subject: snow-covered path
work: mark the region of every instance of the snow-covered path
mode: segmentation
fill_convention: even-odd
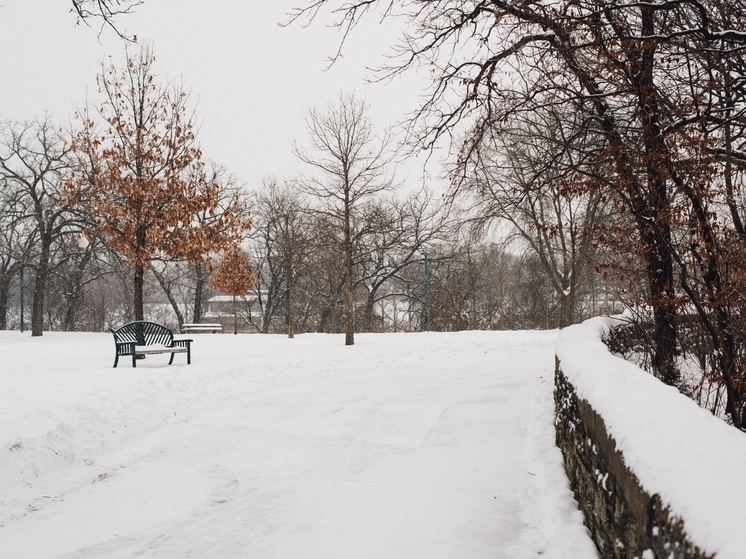
[[[150,357],[133,371],[126,361],[113,370],[110,334],[45,334],[42,340],[0,331],[3,360],[0,387],[0,558],[183,558],[330,559],[593,558],[597,556],[569,490],[553,431],[552,374],[555,332],[357,335],[355,347],[345,347],[341,336],[303,335],[292,341],[280,336],[195,335],[192,366],[176,355],[176,366],[166,367],[167,356]]]

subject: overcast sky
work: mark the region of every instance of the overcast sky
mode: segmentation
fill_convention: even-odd
[[[155,70],[162,80],[180,81],[189,92],[201,124],[200,137],[204,155],[219,162],[252,188],[265,176],[290,177],[303,168],[290,151],[293,137],[302,143],[306,135],[303,114],[308,105],[323,107],[341,91],[353,92],[368,99],[375,124],[381,128],[395,123],[417,107],[426,84],[425,75],[411,74],[387,83],[367,83],[373,74],[368,68],[383,65],[397,36],[396,22],[380,22],[372,18],[349,39],[343,58],[328,70],[328,58],[335,53],[341,39],[337,30],[326,26],[332,20],[326,16],[306,29],[297,23],[285,28],[277,24],[288,20],[287,13],[305,0],[146,0],[135,12],[116,21],[124,32],[152,42],[157,60]],[[87,99],[99,99],[95,81],[102,60],[110,56],[120,64],[124,59],[124,43],[110,30],[77,25],[68,0],[0,0],[0,118],[24,121],[49,112],[60,125],[70,119],[76,107],[82,107]],[[421,182],[421,162],[405,164],[400,170],[410,185]],[[440,170],[431,164],[431,174]]]

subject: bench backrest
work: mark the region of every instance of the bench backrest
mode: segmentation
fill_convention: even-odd
[[[124,325],[116,330],[111,330],[116,342],[135,342],[135,344],[144,346],[148,345],[161,344],[168,347],[173,346],[173,334],[170,329],[162,325],[156,323],[145,321],[136,321]]]

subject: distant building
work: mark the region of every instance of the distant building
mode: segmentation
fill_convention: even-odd
[[[202,322],[207,323],[220,323],[223,327],[224,331],[232,331],[234,316],[233,297],[228,295],[216,295],[205,300],[205,311],[202,316]],[[238,320],[238,331],[255,331],[254,323],[260,323],[261,309],[256,294],[252,293],[251,295],[236,297],[236,308]]]

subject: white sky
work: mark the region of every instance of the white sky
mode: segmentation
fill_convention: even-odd
[[[381,22],[372,18],[350,38],[343,57],[329,70],[327,58],[335,53],[341,37],[337,30],[326,26],[333,20],[325,16],[307,29],[298,24],[282,28],[277,23],[288,20],[287,13],[305,0],[146,0],[133,14],[117,20],[122,31],[153,42],[156,59],[156,71],[163,80],[183,81],[201,123],[200,138],[205,156],[222,164],[252,188],[265,176],[290,177],[303,169],[291,153],[292,138],[302,142],[306,135],[303,113],[308,106],[324,106],[341,91],[354,91],[368,100],[373,121],[380,128],[392,125],[416,108],[427,84],[426,71],[419,76],[411,73],[387,83],[367,83],[373,73],[366,68],[380,66],[399,34],[394,22]],[[108,29],[99,36],[99,25],[89,28],[77,25],[68,0],[0,0],[0,118],[23,121],[49,112],[60,125],[72,117],[75,108],[99,97],[95,82],[101,60],[109,56],[121,64],[124,59],[124,44]],[[420,183],[424,158],[402,165],[400,175],[410,187]],[[438,165],[428,167],[432,176],[440,173]],[[436,187],[435,178],[427,183]]]

